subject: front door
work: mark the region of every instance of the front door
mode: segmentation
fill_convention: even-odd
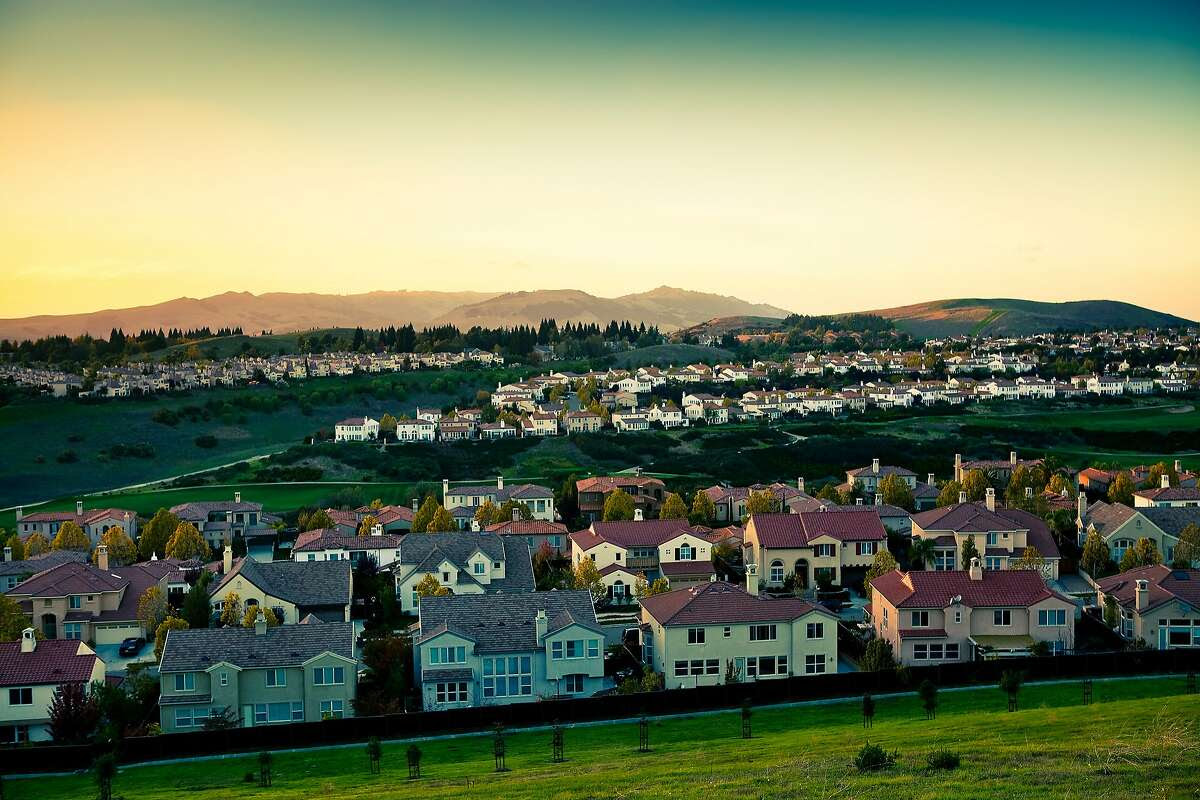
[[[47,613],[42,616],[42,630],[43,634],[46,639],[57,639],[57,622],[54,614]]]

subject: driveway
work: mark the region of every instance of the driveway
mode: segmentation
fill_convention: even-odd
[[[98,656],[105,662],[106,674],[124,676],[130,663],[141,661],[154,661],[154,646],[152,642],[148,642],[135,657],[124,657],[119,655],[120,644],[98,645],[94,648]],[[157,666],[151,668],[156,675]]]

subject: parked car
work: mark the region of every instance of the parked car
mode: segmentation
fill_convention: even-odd
[[[139,637],[130,637],[123,640],[119,649],[119,656],[126,657],[136,656],[146,644],[145,638]]]

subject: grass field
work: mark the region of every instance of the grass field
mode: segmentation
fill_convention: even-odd
[[[733,360],[734,355],[731,351],[720,348],[683,344],[661,344],[617,353],[612,356],[613,365],[617,367],[633,367],[653,364],[661,368],[697,363],[714,363]]]
[[[1095,704],[1083,707],[1078,683],[1031,685],[1021,690],[1021,711],[1007,713],[1003,694],[991,687],[941,693],[937,719],[926,721],[915,697],[879,698],[873,729],[862,728],[858,702],[754,710],[752,740],[743,740],[737,712],[656,721],[651,724],[649,753],[638,753],[635,722],[567,729],[565,736],[566,764],[551,764],[548,731],[509,734],[506,773],[494,773],[490,736],[466,737],[423,742],[422,779],[408,782],[403,743],[385,744],[381,775],[370,776],[362,746],[275,755],[272,787],[262,790],[242,777],[257,768],[254,756],[125,769],[114,780],[114,794],[141,800],[244,798],[495,798],[541,800],[545,798],[900,798],[1195,798],[1200,767],[1200,695],[1184,695],[1182,677],[1095,682]],[[6,784],[9,800],[71,800],[95,794],[88,775],[11,781]],[[898,754],[894,769],[862,775],[849,766],[857,750],[868,740]],[[963,764],[955,771],[935,772],[926,768],[926,755],[941,748],[959,753]]]

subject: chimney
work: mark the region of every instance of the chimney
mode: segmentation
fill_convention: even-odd
[[[643,509],[641,508],[635,508],[633,517],[634,521],[644,521]]]
[[[969,569],[969,578],[973,581],[981,581],[983,577],[983,572],[980,561],[978,557],[972,557]]]
[[[238,504],[242,503],[241,495],[241,491],[235,491],[234,496],[234,502]]]
[[[865,500],[862,497],[856,498],[856,506],[862,506],[864,501]]]
[[[34,629],[32,627],[23,629],[22,634],[20,650],[21,653],[33,653],[36,647],[36,641]]]
[[[1139,613],[1147,608],[1149,604],[1149,588],[1148,581],[1144,579],[1139,579],[1135,581],[1135,608]]]
[[[1161,488],[1170,488],[1170,478],[1168,474],[1162,474],[1160,481]]]
[[[962,466],[962,458],[961,454],[956,453],[954,463],[955,466],[954,477],[955,480],[960,480],[960,474]]]
[[[927,484],[931,486],[935,486],[935,473],[927,473]]]
[[[76,516],[83,516],[83,505],[84,505],[82,500],[76,500]]]
[[[544,609],[539,609],[535,617],[535,624],[536,642],[538,646],[542,646],[545,637],[548,629],[548,622],[546,613]]]
[[[97,567],[102,571],[109,571],[109,564],[108,549],[106,545],[101,544],[96,547]]]
[[[880,459],[875,457],[872,461],[872,473],[878,474],[880,470]]]
[[[1026,486],[1025,489],[1025,498],[1029,499],[1033,498],[1034,490],[1033,492],[1033,487]]]
[[[223,574],[229,574],[232,570],[233,553],[231,545],[227,544],[224,548],[223,555]]]
[[[514,507],[512,510],[512,521],[515,522],[519,521],[521,518],[521,513],[519,507]]]
[[[989,512],[995,512],[995,489],[989,486],[986,490],[985,500],[986,507]]]
[[[23,518],[23,506],[17,506],[15,510],[15,521],[20,522]]]
[[[1077,521],[1082,524],[1086,521],[1088,505],[1086,493],[1081,488],[1077,498]]]
[[[758,597],[759,592],[759,578],[757,572],[757,564],[749,562],[746,566],[746,591],[752,596]]]
[[[479,532],[481,529],[481,525],[478,519],[472,519],[469,524],[469,529],[474,532]]]
[[[1182,473],[1182,464],[1180,459],[1176,459],[1174,462],[1174,469],[1176,473]]]
[[[12,547],[6,546],[3,550],[4,562],[11,562],[12,560],[13,552]]]
[[[1010,451],[1010,455],[1009,460],[1011,466],[1015,466],[1018,460],[1016,451]]]
[[[802,477],[797,477],[797,487],[800,492],[805,493],[805,479]]]
[[[448,479],[443,478],[442,482],[443,498],[442,504],[445,506],[447,502],[447,498],[449,490],[449,483]]]
[[[880,492],[875,492],[875,498],[874,502],[876,506],[882,506],[883,502],[882,493]]]
[[[497,490],[504,490],[504,479],[502,475],[497,475]]]
[[[411,502],[411,508],[414,514],[419,510],[419,498],[413,498]]]
[[[267,628],[267,622],[264,613],[260,608],[255,619],[254,629],[256,635],[265,635]]]
[[[642,474],[642,468],[639,464],[639,466],[635,467],[635,475],[640,477]]]
[[[382,524],[378,524],[373,525],[371,529],[371,536],[382,536],[383,532]]]

